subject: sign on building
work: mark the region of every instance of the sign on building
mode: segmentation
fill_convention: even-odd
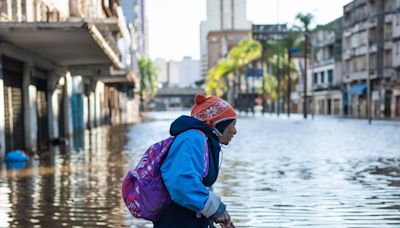
[[[287,38],[287,29],[286,24],[253,24],[252,27],[252,31],[253,39],[262,41],[271,40],[282,40]]]

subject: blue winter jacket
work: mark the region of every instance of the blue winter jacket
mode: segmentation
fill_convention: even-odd
[[[222,214],[226,207],[221,201],[219,197],[208,189],[217,179],[219,168],[219,159],[220,145],[217,137],[212,131],[212,129],[197,119],[187,116],[181,116],[171,124],[170,134],[176,137],[168,152],[167,156],[161,167],[161,173],[166,187],[173,201],[167,208],[158,222],[154,223],[154,227],[207,227],[212,219]],[[205,148],[206,140],[209,151],[209,171],[207,176],[203,179]]]

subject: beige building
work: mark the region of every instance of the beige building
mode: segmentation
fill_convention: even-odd
[[[399,14],[400,0],[356,0],[344,6],[343,54],[343,81],[345,84],[344,97],[345,101],[348,105],[345,114],[357,117],[366,117],[367,113],[367,78],[370,78],[372,104],[371,106],[373,118],[391,118],[400,117],[400,73],[399,69],[400,65],[400,43],[400,18]]]
[[[250,31],[251,27],[251,22],[247,20],[246,16],[247,4],[247,0],[207,0],[207,19],[200,24],[200,44],[201,64],[200,69],[202,77],[205,78],[208,73],[208,70],[214,66],[208,64],[211,62],[215,62],[215,60],[210,61],[209,59],[210,55],[208,54],[209,48],[209,33],[212,32],[216,34],[210,36],[218,36],[217,32],[228,32],[225,34],[232,34],[232,32]],[[219,39],[220,45],[222,44],[225,46],[219,50],[223,52],[219,56],[224,56],[229,49],[225,44],[233,42],[226,39],[229,37],[224,38],[220,36]],[[214,43],[217,41],[211,41]],[[215,53],[211,53],[213,56]]]
[[[341,62],[342,46],[342,18],[340,18],[318,29],[311,36],[311,41],[314,53],[311,64],[312,70],[311,68],[312,75],[311,79],[312,85],[312,110],[315,114],[338,115],[342,115],[342,94],[341,90],[342,76]]]

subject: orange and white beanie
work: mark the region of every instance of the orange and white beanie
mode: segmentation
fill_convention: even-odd
[[[191,112],[191,116],[202,121],[207,125],[211,127],[216,130],[218,135],[222,135],[222,133],[218,131],[215,127],[220,122],[228,120],[233,120],[237,118],[237,114],[231,105],[227,102],[219,97],[213,96],[206,97],[205,95],[199,93],[195,95],[194,104]]]

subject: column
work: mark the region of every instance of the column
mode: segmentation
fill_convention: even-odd
[[[72,120],[71,103],[72,91],[72,78],[70,72],[68,71],[65,76],[65,93],[63,93],[64,99],[64,104],[63,102],[65,114],[64,117],[64,122],[65,130],[64,134],[67,136],[72,135],[73,131]]]
[[[50,141],[59,137],[59,130],[58,121],[59,115],[58,96],[60,95],[60,91],[56,89],[59,78],[56,71],[53,71],[49,73],[49,77],[47,83],[47,89],[48,111],[49,119],[48,117],[49,123],[48,122],[49,130],[49,137]]]
[[[0,52],[0,158],[4,158],[5,152],[5,146],[6,148],[5,139],[5,124],[4,105],[4,91],[3,70],[1,54]]]
[[[36,87],[32,83],[32,75],[33,67],[31,63],[25,63],[23,69],[23,100],[24,118],[24,122],[25,146],[26,150],[35,151],[37,150],[37,135],[38,131],[37,120],[37,115],[36,92],[37,94]]]

